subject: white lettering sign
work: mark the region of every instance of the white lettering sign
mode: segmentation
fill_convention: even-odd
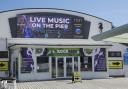
[[[70,20],[69,18],[57,18],[53,17],[55,18],[51,17],[53,18],[47,17],[49,18],[45,17],[36,17],[30,16],[29,18],[29,22],[27,22],[32,24],[30,24],[31,26],[29,27],[36,28],[42,28],[40,27],[45,28],[55,28],[68,29],[69,28],[68,24],[69,26]]]

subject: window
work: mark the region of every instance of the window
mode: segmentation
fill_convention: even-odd
[[[42,56],[44,57],[40,56],[42,57],[37,57],[37,72],[49,72],[49,57]]]
[[[120,51],[109,51],[108,53],[108,57],[121,57],[122,56]]]
[[[80,58],[81,66],[81,71],[92,71],[92,57],[90,56],[85,56],[87,57],[82,57]]]
[[[8,51],[0,51],[0,58],[8,58]]]
[[[31,72],[34,72],[34,63],[31,60],[33,60],[33,59],[27,59],[27,58],[23,58],[22,60],[23,60],[21,65],[21,73],[31,73]],[[30,60],[30,61],[29,61]]]

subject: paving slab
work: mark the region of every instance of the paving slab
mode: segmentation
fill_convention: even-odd
[[[17,89],[128,89],[128,78],[112,78],[110,79],[100,79],[86,80],[82,80],[82,83],[78,82],[76,83],[72,83],[71,80],[60,80],[44,81],[29,82],[25,82],[17,83]]]

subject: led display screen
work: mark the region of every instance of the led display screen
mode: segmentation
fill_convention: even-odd
[[[64,38],[69,39],[67,38],[71,39],[69,38],[78,39],[86,39],[88,36],[88,34],[90,26],[90,22],[85,21],[83,17],[80,17],[71,15],[67,15],[58,13],[59,14],[55,13],[30,13],[28,14],[23,14],[17,15],[17,28],[15,36],[17,38]]]

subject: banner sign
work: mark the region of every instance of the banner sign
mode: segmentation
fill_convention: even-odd
[[[96,49],[95,49],[94,62],[94,70],[97,72],[107,71],[106,58],[106,52],[105,48],[98,48]]]
[[[56,13],[52,14],[54,13],[50,14],[52,13],[49,13],[45,14],[25,14],[17,15],[17,38],[68,38],[81,39],[86,38],[87,33],[83,30],[89,29],[90,26],[90,24],[88,24],[89,27],[86,27],[85,29],[84,23],[85,25],[85,21],[83,17],[74,16],[68,15],[58,14]]]
[[[0,71],[8,71],[9,70],[8,67],[8,61],[0,61]]]
[[[22,58],[21,63],[21,73],[28,73],[33,72],[34,68],[33,53],[34,55],[33,49],[31,48],[21,48],[21,54]]]
[[[109,69],[123,69],[123,61],[121,60],[109,60]]]
[[[47,55],[50,56],[80,56],[80,48],[48,48],[48,52]]]

